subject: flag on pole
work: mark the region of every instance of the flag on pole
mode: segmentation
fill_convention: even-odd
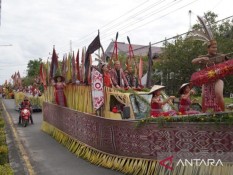
[[[0,27],[1,25],[1,0],[0,1]]]
[[[141,81],[143,74],[143,62],[142,57],[140,57],[139,66],[139,76],[138,74],[139,85],[142,86],[142,81]]]
[[[85,48],[82,48],[82,52],[81,63],[82,63],[81,68],[80,76],[80,80],[83,84],[85,77]]]
[[[46,78],[47,74],[46,76],[46,71],[43,63],[41,63],[40,66],[40,81],[42,82],[45,89],[47,88]]]
[[[55,48],[53,48],[52,59],[50,67],[50,79],[54,78],[57,70],[58,68],[58,58],[56,53]]]
[[[63,55],[62,68],[62,75],[65,79],[66,77],[66,54]]]
[[[85,79],[84,81],[87,85],[88,83],[88,78],[89,72],[90,62],[89,55],[93,53],[98,49],[101,47],[100,39],[99,34],[98,32],[98,35],[96,37],[91,43],[88,47],[87,52],[86,50],[85,61]]]
[[[75,60],[74,51],[72,57],[72,63],[71,61],[72,67],[72,83],[76,83],[76,73],[77,75],[76,70]]]
[[[148,70],[147,74],[146,87],[149,88],[151,87],[151,79],[152,65],[153,64],[152,60],[152,56],[151,43],[149,45],[148,60]]]
[[[76,64],[77,74],[77,78],[80,82],[80,73],[79,60],[79,50],[78,50],[76,58]]]
[[[72,81],[72,77],[71,66],[71,56],[69,52],[67,59],[66,60],[66,82],[69,83]]]

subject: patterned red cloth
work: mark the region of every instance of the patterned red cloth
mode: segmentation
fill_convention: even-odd
[[[118,84],[118,79],[117,81],[118,77],[118,76],[115,68],[114,68],[110,70],[110,74],[111,76],[112,82],[114,86],[119,85],[120,87],[124,87],[125,84],[126,87],[129,86],[128,82],[125,76],[122,67],[120,70],[120,84]],[[123,78],[123,82],[122,81]],[[124,82],[124,84],[122,83]]]
[[[217,103],[216,104],[215,88],[215,82],[213,83],[205,84],[204,87],[204,104],[203,102],[204,107],[202,108],[207,109],[212,109],[216,112],[222,111],[221,110]]]
[[[43,104],[43,120],[57,128],[71,137],[89,146],[101,151],[119,156],[142,158],[156,160],[161,160],[167,157],[171,153],[175,156],[173,160],[182,158],[189,159],[198,159],[209,158],[221,159],[221,161],[233,162],[233,134],[232,125],[225,123],[219,123],[216,129],[216,124],[205,123],[201,123],[201,128],[199,122],[186,123],[174,122],[169,123],[168,127],[159,127],[157,123],[152,123],[139,127],[134,127],[139,121],[129,120],[112,120],[92,115],[56,105],[45,102]]]
[[[65,106],[66,108],[67,104],[66,99],[63,89],[64,91],[64,85],[61,83],[57,83],[54,85],[55,89],[55,93],[54,91],[55,95],[55,98],[56,104],[63,106]]]
[[[189,98],[186,99],[182,98],[181,97],[179,108],[179,113],[180,111],[182,115],[188,115],[201,113],[198,111],[196,111],[190,108],[191,103],[191,99]]]

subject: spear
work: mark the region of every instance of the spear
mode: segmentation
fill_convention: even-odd
[[[108,63],[109,67],[112,67],[112,63],[114,55],[114,52],[116,52],[115,56],[115,60],[118,60],[118,56],[117,49],[118,51],[117,46],[118,33],[117,31],[116,36],[114,43],[114,47],[111,58],[110,57],[109,64]]]
[[[133,50],[129,36],[127,36],[127,38],[129,45],[129,53],[130,61],[131,61],[133,57],[135,68],[135,76],[138,77],[138,66],[136,62],[136,58],[135,60]]]

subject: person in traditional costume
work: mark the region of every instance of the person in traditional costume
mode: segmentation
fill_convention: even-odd
[[[139,87],[138,86],[138,84],[136,76],[134,74],[132,66],[128,65],[130,66],[127,66],[127,71],[125,71],[125,76],[130,87],[135,88]]]
[[[151,105],[151,117],[169,116],[173,116],[177,114],[178,113],[174,110],[165,111],[163,110],[163,106],[171,102],[171,100],[175,99],[175,96],[171,96],[166,99],[165,100],[162,96],[162,91],[166,87],[158,85],[154,85],[151,89],[149,93],[150,94],[152,94]]]
[[[115,61],[114,62],[114,68],[112,68],[110,72],[111,78],[113,85],[114,86],[117,88],[124,88],[125,85],[126,88],[130,88],[130,87],[124,73],[122,68],[121,67],[120,62],[121,61],[117,60]]]
[[[66,85],[65,82],[64,84],[65,78],[62,76],[55,76],[54,79],[53,85],[55,89],[54,93],[55,97],[56,104],[59,105],[66,107],[67,105],[67,103],[66,98],[64,93],[64,89]]]
[[[208,54],[206,55],[201,56],[192,60],[192,63],[201,65],[201,68],[206,68],[204,67],[210,66],[223,62],[227,60],[227,57],[223,54],[217,53],[217,43],[213,36],[213,35],[210,29],[206,26],[205,22],[202,18],[198,16],[198,18],[201,23],[203,27],[204,31],[194,31],[190,33],[190,34],[194,39],[203,41],[207,44],[207,48]],[[216,112],[219,111],[224,111],[225,109],[224,99],[223,94],[224,83],[222,79],[217,79],[213,82],[210,82],[203,85],[202,86],[202,109],[204,113],[208,110],[206,109],[211,109]],[[215,71],[217,70],[212,70]]]
[[[192,100],[191,99],[191,95],[194,95],[195,93],[195,91],[194,90],[190,88],[190,84],[189,83],[186,83],[182,84],[179,90],[179,94],[181,94],[179,108],[179,112],[183,115],[187,115],[198,114],[201,112],[197,111],[196,111],[190,108],[190,106],[194,101],[195,103],[196,99]]]
[[[102,68],[103,78],[103,82],[105,87],[112,87],[112,82],[110,73],[108,67],[108,65],[104,63],[103,65],[102,63],[101,70]]]

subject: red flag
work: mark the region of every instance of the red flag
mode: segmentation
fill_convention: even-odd
[[[73,51],[72,60],[72,64],[71,62],[72,66],[72,83],[76,83],[76,74],[75,61],[74,53]]]
[[[19,72],[18,70],[17,77],[17,81],[19,87],[20,85],[21,87],[22,83],[21,77]]]
[[[76,58],[76,64],[77,74],[77,78],[80,82],[80,73],[79,69],[80,71],[79,64],[79,50],[78,50]]]
[[[56,71],[58,67],[58,58],[56,53],[55,48],[53,48],[52,59],[50,67],[50,78],[51,80],[54,76],[55,78]]]
[[[143,74],[143,61],[141,57],[140,56],[139,67],[139,73],[138,77],[139,85],[142,85],[141,81]]]
[[[82,49],[82,54],[81,63],[82,63],[81,67],[80,80],[82,82],[84,82],[85,68],[84,63],[85,65],[85,48]]]
[[[40,65],[40,80],[43,84],[44,88],[48,87],[45,85],[47,84],[46,81],[46,71],[44,69],[44,65],[42,62]]]

